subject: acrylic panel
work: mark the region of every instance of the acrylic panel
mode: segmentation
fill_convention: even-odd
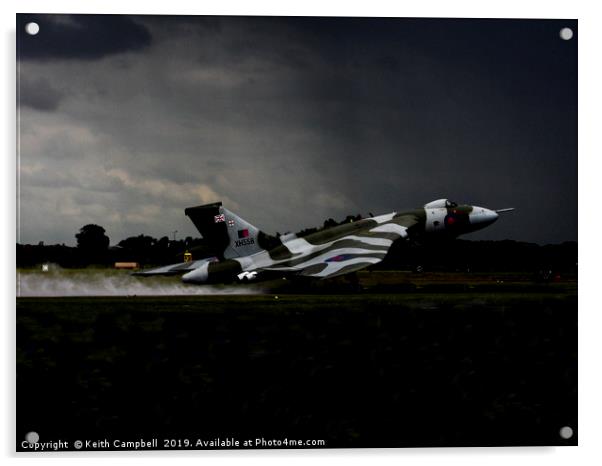
[[[452,447],[577,445],[577,20],[567,19],[483,19],[17,14],[17,362],[17,451],[175,450],[281,448]]]

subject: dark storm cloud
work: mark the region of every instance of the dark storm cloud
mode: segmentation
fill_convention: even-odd
[[[34,82],[44,75],[64,96],[52,113],[30,104],[21,115],[22,237],[45,241],[69,237],[84,223],[97,222],[106,227],[113,241],[140,232],[160,236],[177,229],[181,235],[198,234],[182,213],[183,207],[218,200],[267,232],[293,230],[319,224],[326,218],[366,212],[382,213],[419,206],[440,196],[494,208],[514,206],[518,210],[471,238],[515,239],[545,243],[576,239],[577,154],[576,149],[576,40],[562,41],[558,34],[563,26],[577,31],[576,21],[366,19],[356,18],[132,17],[153,35],[152,47],[92,62],[82,59],[25,60],[21,65],[21,78]],[[50,218],[43,213],[50,210],[59,213]]]
[[[67,59],[94,60],[110,55],[131,51],[138,51],[150,45],[152,40],[152,36],[147,28],[128,16],[110,15],[51,15],[17,14],[17,37],[20,59]],[[40,32],[33,36],[26,33],[25,25],[30,22],[37,22],[40,27]]]
[[[43,111],[55,111],[64,95],[64,93],[52,87],[48,80],[43,78],[39,78],[31,80],[24,76],[19,82],[19,99],[18,104],[24,106]]]

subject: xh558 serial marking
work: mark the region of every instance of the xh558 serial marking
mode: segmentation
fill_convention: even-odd
[[[181,274],[183,282],[200,284],[207,283],[229,283],[235,281],[247,281],[287,276],[329,278],[357,271],[382,261],[395,241],[428,237],[449,238],[481,229],[496,221],[499,213],[513,210],[513,208],[494,210],[476,206],[461,205],[446,199],[440,199],[426,204],[423,208],[402,212],[395,212],[367,218],[319,231],[301,238],[293,234],[277,237],[268,235],[222,206],[221,202],[184,209],[185,213],[193,222],[203,237],[213,249],[215,256],[203,259],[166,266],[136,273],[143,276]]]

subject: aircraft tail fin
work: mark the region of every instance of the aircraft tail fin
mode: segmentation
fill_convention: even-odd
[[[260,231],[259,229],[224,207],[221,202],[214,203],[185,209],[185,213],[191,220],[217,256],[227,259],[247,256],[268,249],[273,246],[277,239]]]

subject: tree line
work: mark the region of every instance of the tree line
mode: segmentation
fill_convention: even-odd
[[[384,261],[374,268],[380,269],[478,271],[543,271],[575,274],[577,269],[577,242],[541,246],[536,244],[509,240],[499,241],[476,241],[457,239],[456,240],[421,243],[398,242],[393,245]],[[211,248],[202,238],[187,237],[179,240],[171,240],[166,236],[157,239],[143,234],[126,238],[112,246],[104,228],[98,225],[90,224],[82,227],[76,235],[77,246],[36,244],[17,244],[17,267],[31,267],[46,263],[55,263],[63,267],[111,266],[116,262],[137,262],[142,266],[165,265],[184,261],[184,252],[190,252],[195,260],[213,255]],[[320,228],[310,228],[297,232],[297,236],[305,236],[321,229],[359,220],[361,216],[349,216],[340,222],[328,218]]]

